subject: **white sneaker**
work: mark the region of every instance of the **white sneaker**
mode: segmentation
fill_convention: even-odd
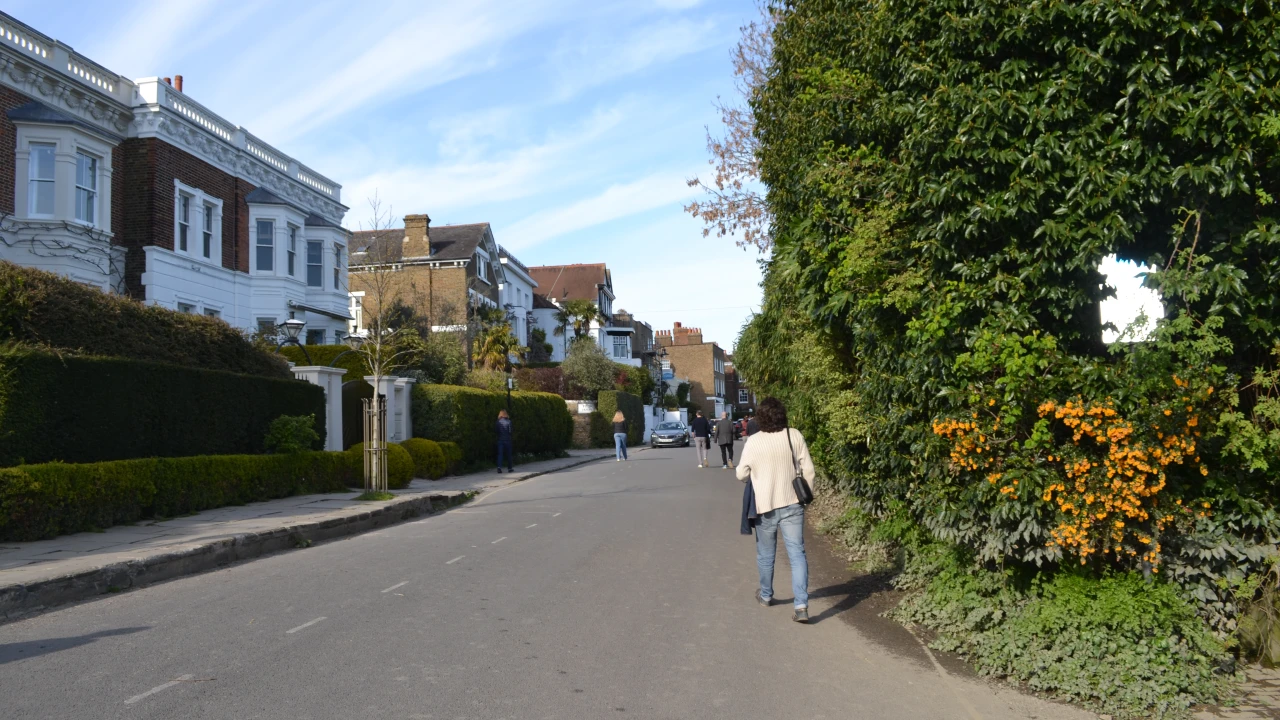
[[[728,469],[728,465],[722,465],[722,469]]]

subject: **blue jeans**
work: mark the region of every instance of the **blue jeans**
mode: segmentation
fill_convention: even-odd
[[[804,506],[797,503],[760,514],[756,528],[757,560],[760,582],[760,595],[769,600],[773,594],[773,580],[778,531],[781,531],[791,567],[795,608],[807,607],[808,601],[807,585],[808,577],[807,560],[804,547]]]
[[[622,460],[628,459],[627,454],[627,439],[628,437],[626,433],[614,433],[615,447],[615,451],[617,459]]]
[[[513,469],[513,442],[510,440],[498,440],[497,468],[502,469],[504,456],[506,460],[507,469]]]

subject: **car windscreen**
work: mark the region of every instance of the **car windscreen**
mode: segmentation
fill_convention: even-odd
[[[658,425],[656,429],[659,430],[683,430],[683,424],[670,422],[668,423],[663,423]]]

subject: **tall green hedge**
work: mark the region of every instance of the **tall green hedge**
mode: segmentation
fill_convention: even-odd
[[[499,410],[506,409],[506,394],[459,386],[439,385],[420,385],[414,387],[412,393],[412,414],[415,436],[438,441],[450,441],[458,444],[468,462],[493,458],[496,451],[496,423]],[[562,397],[548,393],[513,392],[511,396],[514,448],[517,453],[559,452],[568,447],[572,436],[572,419]]]
[[[295,365],[309,365],[329,366],[337,359],[337,366],[347,371],[343,378],[343,382],[358,380],[372,374],[368,368],[364,355],[351,351],[346,345],[306,345],[306,355],[299,346],[287,345],[280,348],[278,352]]]
[[[608,442],[603,446],[611,446],[613,442],[612,437],[612,420],[616,410],[621,410],[627,422],[628,445],[638,445],[642,443],[645,423],[643,401],[635,395],[620,391],[601,391],[598,396],[597,403],[597,411],[608,424]]]
[[[56,461],[82,463],[136,458],[261,453],[269,422],[282,415],[315,415],[317,435],[325,437],[323,388],[300,381],[277,379],[114,358],[61,356],[39,351],[11,348],[0,352],[0,466]]]
[[[29,541],[130,522],[149,517],[173,516],[201,510],[308,493],[345,491],[352,468],[344,452],[306,452],[268,455],[234,455],[126,460],[81,464],[52,463],[0,469],[0,541]]]
[[[122,296],[108,294],[51,273],[0,261],[0,341],[13,341],[101,356],[119,357],[285,379],[291,378],[286,366],[277,355],[254,345],[242,333],[221,320],[149,306]]]

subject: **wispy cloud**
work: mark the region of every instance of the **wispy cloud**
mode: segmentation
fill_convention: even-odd
[[[646,25],[635,29],[621,38],[612,33],[587,37],[574,36],[559,47],[552,59],[552,65],[560,76],[557,92],[558,100],[567,99],[583,91],[643,70],[651,66],[672,61],[723,42],[716,32],[716,25],[712,20],[696,21],[685,19],[674,19]]]
[[[161,62],[170,60],[184,51],[192,38],[206,37],[209,33],[199,34],[191,32],[210,21],[211,13],[220,6],[212,0],[145,0],[120,17],[114,28],[106,30],[97,36],[103,39],[98,43],[90,42],[85,46],[91,57],[106,64],[114,71],[130,77],[139,77],[167,74],[159,68]]]
[[[528,249],[552,238],[685,200],[698,191],[687,186],[683,174],[666,172],[651,175],[629,183],[613,185],[597,195],[557,208],[536,213],[496,231],[501,233],[503,244],[514,250]]]

